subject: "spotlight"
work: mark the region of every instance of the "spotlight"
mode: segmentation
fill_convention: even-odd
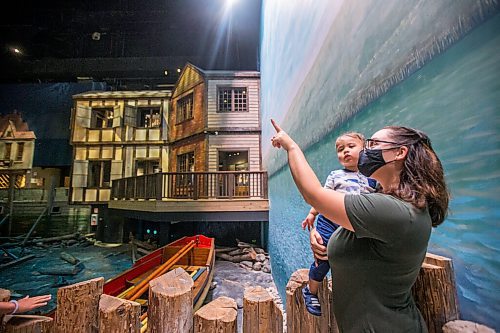
[[[181,69],[179,68],[177,68],[177,72],[180,73],[181,71]]]
[[[24,53],[21,51],[22,50],[16,47],[12,47],[11,50],[11,51],[17,55],[21,55]]]
[[[164,73],[165,76],[168,76],[168,70],[165,70]]]

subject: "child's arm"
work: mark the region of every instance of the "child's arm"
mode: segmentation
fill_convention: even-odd
[[[318,213],[314,208],[312,206],[308,214],[304,220],[302,222],[302,228],[304,231],[307,225],[307,227],[310,232],[311,228],[314,228],[314,223],[315,219],[318,214]]]

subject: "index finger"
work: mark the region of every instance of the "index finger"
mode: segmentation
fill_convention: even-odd
[[[271,122],[276,131],[277,132],[278,132],[282,131],[281,127],[272,119],[271,118]]]

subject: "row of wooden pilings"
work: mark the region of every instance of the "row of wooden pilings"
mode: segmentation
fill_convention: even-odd
[[[232,333],[237,332],[237,305],[234,299],[226,297],[217,298],[193,313],[192,277],[181,268],[177,268],[151,281],[149,285],[149,301],[146,320],[141,318],[140,307],[138,303],[103,294],[103,277],[60,288],[57,293],[57,306],[55,317],[12,315],[1,319],[3,331],[11,333],[40,332],[69,333],[85,333],[104,332],[109,333],[138,332],[209,332]],[[459,318],[453,270],[450,259],[428,254],[413,290],[413,294],[427,324],[430,332],[442,332],[442,327],[447,322]],[[286,332],[338,332],[331,306],[332,300],[331,287],[325,279],[319,291],[319,295],[324,315],[320,317],[314,317],[307,313],[302,299],[301,290],[308,280],[308,269],[301,269],[292,274],[286,288]],[[284,330],[282,310],[274,301],[271,295],[263,287],[250,287],[245,290],[243,300],[243,333],[280,333]],[[0,289],[0,301],[7,301],[10,295],[8,291]]]

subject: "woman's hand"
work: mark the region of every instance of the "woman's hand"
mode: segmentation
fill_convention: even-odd
[[[51,295],[43,295],[41,296],[31,297],[27,296],[23,299],[19,299],[18,302],[19,307],[17,311],[17,313],[23,313],[29,311],[30,311],[39,307],[47,305],[47,302],[51,299]]]
[[[281,128],[272,118],[271,122],[276,131],[276,134],[272,137],[271,141],[273,146],[277,148],[282,148],[288,151],[293,147],[297,145],[296,144]]]
[[[307,225],[307,227],[310,232],[311,228],[314,228],[315,215],[311,213],[310,212],[302,222],[302,228],[304,231]]]
[[[327,251],[326,244],[323,244],[323,241],[321,236],[317,230],[315,229],[317,228],[313,228],[310,232],[310,241],[311,249],[313,252],[316,259],[324,260],[328,260],[327,255]]]

